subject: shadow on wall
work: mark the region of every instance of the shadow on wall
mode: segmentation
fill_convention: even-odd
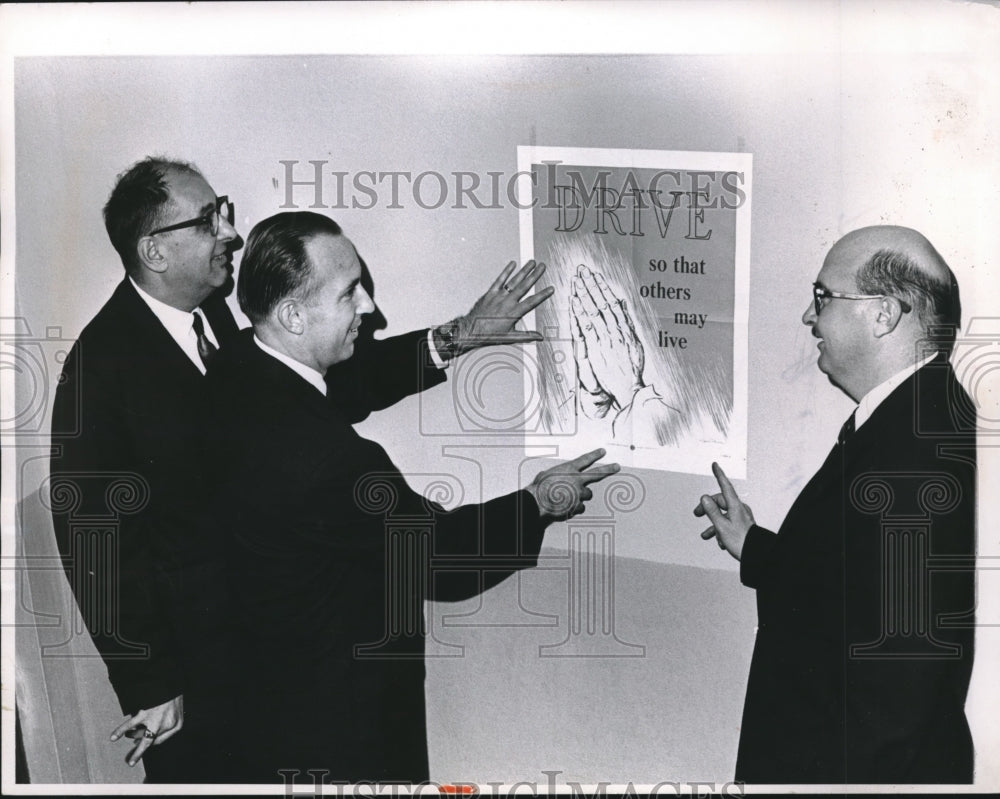
[[[18,505],[20,567],[16,573],[16,656],[16,700],[29,776],[31,783],[141,783],[145,775],[142,765],[130,769],[124,761],[132,743],[126,738],[112,744],[108,739],[111,731],[123,718],[118,701],[108,681],[107,670],[85,629],[61,566],[48,509],[36,490]]]
[[[539,568],[514,577],[480,597],[457,604],[433,603],[428,611],[428,728],[432,779],[439,782],[527,781],[547,785],[546,771],[558,771],[555,781],[641,783],[708,781],[723,784],[732,780],[756,618],[753,592],[742,587],[735,572],[668,565],[620,557],[612,561],[597,554],[573,560],[565,551],[544,549]]]

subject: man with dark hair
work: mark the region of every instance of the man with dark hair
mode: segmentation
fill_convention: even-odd
[[[713,466],[722,493],[703,496],[694,514],[709,517],[713,525],[702,533],[739,560],[742,583],[756,589],[759,627],[747,689],[735,778],[752,783],[972,783],[973,747],[964,708],[973,662],[976,453],[974,408],[948,362],[961,314],[957,282],[943,259],[923,236],[908,228],[881,226],[854,231],[833,245],[813,286],[814,297],[802,319],[819,341],[819,369],[858,404],[824,464],[799,495],[776,534],[759,526],[720,468]]]
[[[306,250],[307,243],[319,235],[342,236],[341,228],[334,220],[320,214],[305,212],[301,214],[280,215],[255,226],[253,256],[249,262],[249,271],[254,275],[252,280],[249,276],[238,284],[238,300],[243,311],[253,324],[263,324],[278,300],[295,293],[305,300],[316,282],[310,279],[312,272]]]
[[[545,527],[551,520],[579,514],[592,494],[587,485],[618,471],[617,464],[591,468],[605,452],[598,450],[539,474],[527,490],[449,511],[413,492],[382,447],[357,435],[346,417],[325,398],[324,375],[333,365],[351,361],[361,321],[375,306],[361,282],[361,267],[353,245],[332,221],[312,212],[282,213],[257,224],[249,236],[237,286],[242,309],[255,321],[221,356],[208,377],[210,412],[206,420],[206,454],[226,469],[209,526],[228,530],[226,549],[236,612],[233,639],[241,643],[232,669],[237,688],[237,714],[223,721],[244,755],[241,782],[282,782],[289,772],[326,781],[424,782],[429,778],[425,722],[423,601],[467,599],[536,562]],[[541,299],[519,300],[532,278],[529,270],[513,276],[508,268],[479,302],[494,307],[494,316],[515,318]],[[410,371],[427,362],[427,341],[413,336],[377,365],[386,374]],[[464,327],[459,325],[455,347],[466,347]]]
[[[138,740],[127,761],[134,766],[142,757],[149,782],[182,781],[189,772],[192,707],[188,707],[189,730],[174,740],[184,723],[184,663],[175,607],[178,564],[192,557],[191,546],[165,522],[170,513],[184,514],[197,500],[197,480],[182,489],[177,472],[198,468],[190,456],[200,411],[198,403],[207,362],[238,330],[224,297],[231,288],[232,252],[241,243],[233,226],[232,205],[212,189],[198,170],[188,163],[148,157],[120,175],[103,211],[107,230],[127,273],[107,303],[82,332],[65,362],[53,408],[50,492],[56,537],[74,594],[127,718],[113,733],[113,741],[127,732]],[[87,519],[108,519],[105,525],[86,524]],[[187,579],[195,583],[197,575],[189,569]]]
[[[198,437],[204,414],[204,374],[219,350],[239,332],[224,297],[232,290],[232,253],[243,243],[233,226],[233,203],[217,195],[194,166],[180,161],[147,157],[120,175],[104,209],[107,232],[125,267],[126,277],[80,336],[65,362],[53,407],[50,495],[56,537],[72,590],[127,718],[112,732],[113,741],[125,734],[138,740],[126,759],[130,766],[144,760],[147,782],[223,782],[229,777],[213,725],[222,714],[219,667],[226,645],[217,628],[227,598],[220,575],[221,557],[196,522],[222,474],[204,469]],[[539,340],[539,333],[514,330],[522,315],[552,294],[549,290],[521,300],[545,269],[532,261],[514,275],[516,264],[508,264],[499,279],[510,291],[486,293],[469,313],[437,328],[365,343],[366,355],[329,374],[331,405],[353,422],[416,391],[441,382],[449,359],[471,347]],[[425,368],[386,370],[367,366],[413,350],[416,341],[426,342],[433,361]]]

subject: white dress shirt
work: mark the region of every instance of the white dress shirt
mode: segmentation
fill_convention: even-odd
[[[147,293],[129,277],[129,281],[170,335],[202,374],[206,374],[206,368],[198,352],[197,335],[194,330],[194,317],[195,313],[202,317],[206,337],[218,348],[218,342],[205,315],[199,308],[192,312],[183,311],[160,301]]]
[[[855,430],[859,429],[878,407],[892,392],[898,386],[917,371],[936,357],[937,353],[933,353],[921,361],[905,368],[871,390],[861,399],[854,413],[855,419]]]
[[[430,356],[436,368],[441,369],[446,369],[450,366],[450,361],[446,361],[442,359],[435,345],[433,335],[433,328],[429,328],[427,336]]]
[[[327,395],[327,388],[324,377],[320,372],[264,344],[255,334],[253,338],[256,345],[264,352],[287,366],[312,385],[325,396]]]
[[[130,282],[167,331],[203,375],[206,373],[206,368],[198,352],[197,335],[194,330],[194,314],[201,316],[206,337],[218,348],[218,341],[204,313],[199,308],[192,312],[183,311],[160,301],[147,293],[129,276]],[[254,340],[262,350],[286,364],[326,395],[326,384],[321,374],[265,345],[255,335]],[[447,369],[451,363],[441,358],[433,340],[433,328],[427,334],[431,359],[438,369]]]

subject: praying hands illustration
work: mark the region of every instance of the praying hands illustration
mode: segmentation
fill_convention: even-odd
[[[602,419],[613,411],[612,433],[615,438],[624,431],[631,433],[630,438],[652,445],[661,445],[667,441],[658,431],[663,427],[661,420],[665,414],[677,414],[676,410],[665,404],[652,386],[647,386],[644,381],[645,354],[625,302],[613,292],[602,275],[580,264],[573,279],[570,301],[572,330],[581,410],[589,418]]]

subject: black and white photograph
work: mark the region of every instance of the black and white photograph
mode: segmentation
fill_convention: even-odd
[[[995,488],[1000,470],[1000,2],[949,0],[541,2],[0,3],[0,443],[2,447],[2,787],[5,794],[526,795],[981,792],[1000,791],[1000,511]]]

